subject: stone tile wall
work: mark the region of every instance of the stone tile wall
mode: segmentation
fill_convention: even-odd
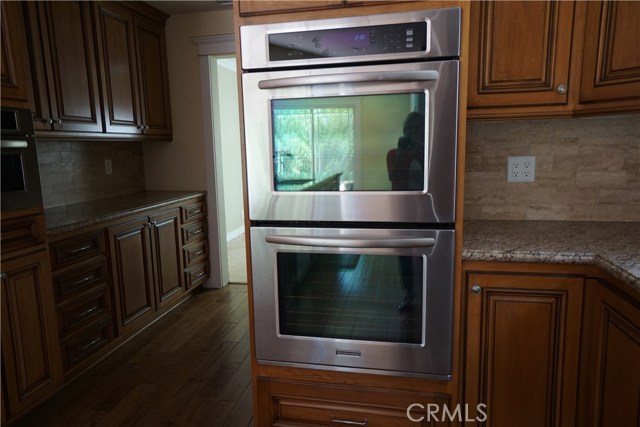
[[[640,221],[640,115],[619,115],[586,118],[520,121],[468,122],[464,214],[466,219],[630,221]],[[532,183],[507,183],[507,156],[536,155],[536,180]]]
[[[38,141],[37,143],[44,207],[48,208],[101,199],[145,190],[145,180],[142,143],[138,142],[98,141],[86,142],[76,141],[72,142]],[[105,159],[111,159],[113,172],[110,176],[105,174]]]

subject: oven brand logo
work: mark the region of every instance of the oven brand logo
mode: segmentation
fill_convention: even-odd
[[[462,421],[469,422],[475,421],[480,422],[487,421],[486,404],[482,403],[476,406],[476,416],[470,413],[470,409],[468,404],[463,405],[459,404],[452,408],[447,405],[440,405],[432,403],[425,405],[418,403],[414,403],[407,407],[406,414],[408,419],[413,422],[418,423],[424,420],[428,422]]]

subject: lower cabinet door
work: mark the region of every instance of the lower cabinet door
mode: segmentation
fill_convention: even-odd
[[[150,229],[151,225],[147,216],[118,225],[109,228],[109,237],[111,244],[111,253],[118,335],[120,335],[134,329],[152,317],[156,309],[156,303],[154,293],[152,250],[151,236]]]
[[[18,258],[2,261],[2,349],[3,411],[9,418],[13,418],[29,409],[58,388],[62,382],[62,368],[59,350],[48,254],[45,249]]]
[[[258,378],[258,414],[256,418],[256,427],[276,426],[280,427],[297,426],[356,426],[379,427],[435,426],[450,426],[465,418],[465,405],[451,406],[450,396],[443,394],[402,392],[337,385],[278,381],[265,378]]]
[[[180,208],[175,208],[150,217],[152,226],[156,277],[157,295],[156,302],[159,308],[184,294],[185,289],[182,271],[183,271],[180,240]]]
[[[467,277],[467,338],[465,396],[463,400],[471,406],[484,405],[487,418],[485,425],[495,427],[575,426],[576,399],[580,342],[583,279],[578,277],[477,273],[469,273]]]

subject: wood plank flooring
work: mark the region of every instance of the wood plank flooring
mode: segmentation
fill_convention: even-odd
[[[35,411],[14,425],[18,427],[216,427],[253,427],[247,303],[247,287],[243,285],[229,285],[222,289],[203,289],[171,312],[71,383]]]

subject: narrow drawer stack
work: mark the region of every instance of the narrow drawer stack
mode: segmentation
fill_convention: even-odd
[[[205,281],[209,274],[207,229],[205,200],[200,200],[192,204],[181,206],[182,236],[184,271],[184,277],[187,290]]]
[[[114,339],[114,333],[109,271],[105,248],[104,230],[101,229],[51,243],[50,248],[54,290],[61,348],[65,376],[84,365],[85,361],[90,362],[92,356]]]

